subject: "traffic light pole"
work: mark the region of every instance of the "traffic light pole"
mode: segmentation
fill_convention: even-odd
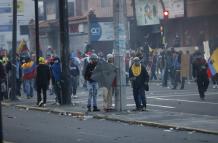
[[[2,119],[2,110],[1,99],[0,102],[0,143],[3,143],[3,132]]]
[[[59,15],[60,33],[60,45],[61,53],[62,71],[62,82],[63,80],[62,87],[62,99],[61,104],[71,104],[71,89],[70,82],[71,84],[69,77],[70,77],[69,64],[69,37],[68,20],[68,4],[67,0],[59,0]]]
[[[126,104],[126,79],[125,62],[125,58],[126,48],[128,40],[127,35],[128,37],[127,30],[127,17],[126,0],[113,0],[113,4],[114,24],[114,34],[115,38],[114,43],[114,50],[115,66],[118,67],[117,72],[116,81],[117,79],[117,84],[115,95],[115,108],[117,111],[121,111],[125,110]]]

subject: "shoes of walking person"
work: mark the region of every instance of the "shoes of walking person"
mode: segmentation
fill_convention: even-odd
[[[93,112],[99,112],[101,110],[96,107],[94,107],[93,110]]]
[[[78,96],[74,95],[71,97],[74,99],[78,98]]]
[[[203,102],[205,99],[205,97],[200,97],[200,98]]]
[[[87,112],[91,112],[91,108],[88,108]]]
[[[38,105],[40,107],[42,107],[43,103],[43,101],[40,101]]]
[[[213,85],[213,89],[217,88],[216,85]]]

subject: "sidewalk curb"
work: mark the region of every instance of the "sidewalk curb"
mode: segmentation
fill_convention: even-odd
[[[58,114],[71,116],[75,117],[82,118],[85,116],[85,113],[81,112],[69,112],[62,110],[57,109],[53,109],[41,107],[36,107],[24,105],[15,105],[16,108],[29,110],[38,111],[45,112],[49,112],[54,114]]]
[[[199,133],[203,133],[215,135],[218,135],[218,132],[202,129],[198,128],[182,127],[168,124],[164,124],[156,122],[144,121],[134,121],[126,119],[121,119],[114,117],[110,117],[106,115],[94,115],[93,118],[99,119],[103,119],[111,121],[115,121],[119,122],[126,123],[134,125],[138,125],[149,126],[153,127],[169,129],[171,128],[175,130],[186,131],[194,131]]]
[[[182,131],[194,131],[199,133],[203,133],[215,135],[218,135],[218,132],[214,131],[207,130],[198,128],[194,128],[178,126],[167,124],[160,123],[156,122],[146,121],[135,121],[126,119],[122,119],[115,117],[111,117],[107,115],[104,115],[100,113],[101,114],[92,114],[93,118],[98,119],[104,119],[110,121],[120,122],[125,123],[132,125],[139,125],[155,127],[159,128],[170,129]],[[85,117],[86,113],[82,112],[70,112],[58,109],[52,109],[41,107],[36,107],[25,105],[15,105],[16,108],[21,109],[31,110],[35,111],[48,112],[55,114],[58,114],[71,116],[76,117],[80,119],[82,119]],[[7,107],[12,106],[13,106],[13,104],[7,103],[3,103],[2,101],[2,105]]]
[[[14,105],[12,103],[2,102],[1,101],[1,105],[7,107]]]

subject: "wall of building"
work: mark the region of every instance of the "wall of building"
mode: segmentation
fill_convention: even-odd
[[[113,0],[106,0],[106,4],[107,2],[108,6],[102,6],[102,0],[78,0],[76,1],[77,9],[76,7],[77,11],[76,9],[78,15],[83,16],[87,15],[89,10],[91,9],[95,10],[96,16],[99,17],[112,17],[113,15]],[[132,16],[133,14],[131,3],[132,0],[128,0],[126,1],[127,3],[127,14],[128,16]],[[86,5],[86,1],[87,3],[87,9],[85,5]]]
[[[18,2],[20,8],[18,9],[17,24],[17,38],[18,44],[22,39],[26,40],[29,47],[29,38],[28,31],[26,32],[28,33],[22,33],[25,31],[21,29],[21,26],[26,26],[27,30],[28,30],[28,27],[30,20],[34,18],[34,10],[33,12],[34,6],[34,1],[30,0],[22,0],[21,3]],[[13,8],[12,1],[5,0],[1,0],[0,3],[0,8],[9,7],[11,8],[10,12],[0,13],[1,20],[0,21],[0,25],[7,25],[10,27],[9,29],[4,31],[0,31],[0,47],[4,48],[8,50],[11,50],[12,46],[12,21],[13,23],[12,16],[12,12]]]

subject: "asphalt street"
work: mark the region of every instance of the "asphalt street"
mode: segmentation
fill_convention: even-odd
[[[214,135],[204,134],[193,132],[179,131],[167,129],[155,128],[150,127],[146,127],[139,125],[131,125],[118,122],[114,122],[103,120],[97,120],[87,116],[83,119],[74,118],[67,116],[57,115],[45,112],[32,111],[28,110],[19,109],[12,107],[3,107],[3,120],[4,136],[4,140],[9,142],[24,143],[67,143],[71,142],[88,143],[139,143],[143,142],[150,143],[217,143],[218,136]]]
[[[196,83],[192,82],[191,83],[187,83],[184,90],[180,90],[178,86],[178,90],[174,90],[164,87],[160,86],[160,84],[155,82],[151,82],[153,83],[150,83],[150,91],[146,92],[148,107],[148,109],[157,110],[171,111],[175,112],[188,113],[200,115],[218,116],[218,110],[214,110],[214,109],[218,109],[218,89],[213,89],[211,84],[206,93],[206,97],[204,101],[201,100],[198,93]],[[127,87],[126,97],[127,109],[133,109],[136,107],[135,106],[132,94],[132,90],[130,86]],[[86,106],[87,101],[87,97],[88,91],[85,91],[80,89],[80,92],[77,99],[72,99],[73,104],[74,103],[78,103],[83,105]],[[101,88],[99,91],[98,104],[102,109],[102,102],[103,98],[101,95]],[[51,100],[53,103],[54,101]]]

